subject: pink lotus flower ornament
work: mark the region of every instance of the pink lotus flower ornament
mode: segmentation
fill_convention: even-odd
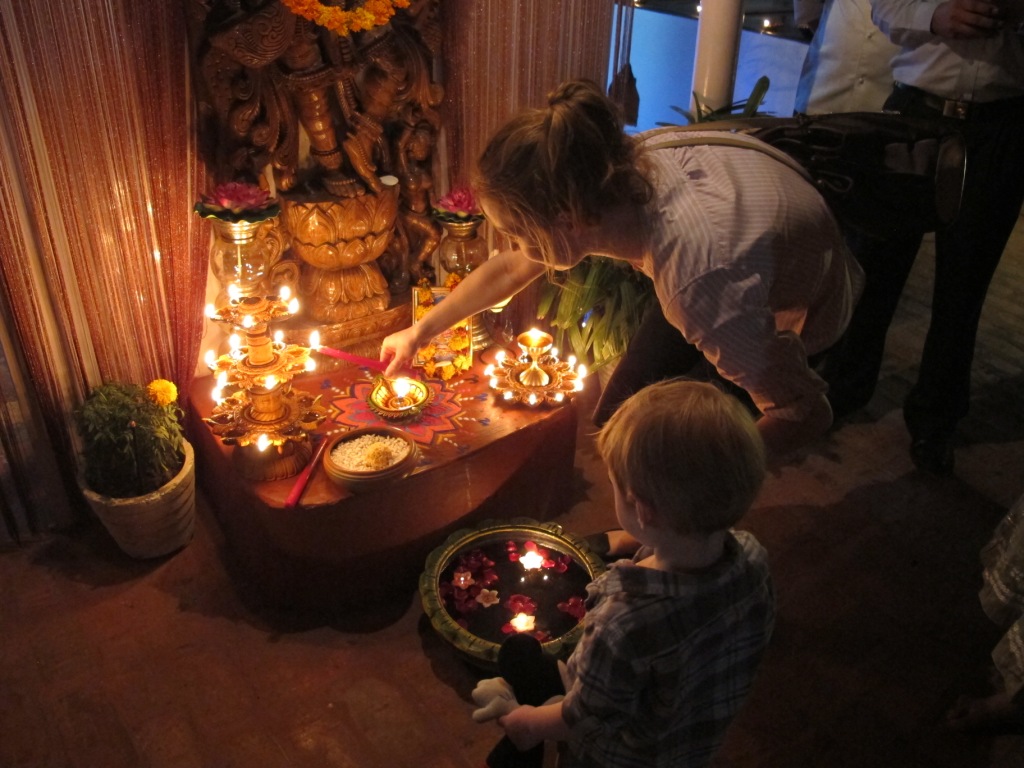
[[[480,221],[484,218],[472,190],[468,187],[460,187],[452,190],[438,200],[433,210],[435,217],[443,221],[455,222],[464,221]]]
[[[201,216],[232,221],[260,221],[278,215],[279,205],[266,191],[257,185],[243,182],[225,182],[217,186],[211,194],[202,196],[200,202],[196,204],[195,209]]]

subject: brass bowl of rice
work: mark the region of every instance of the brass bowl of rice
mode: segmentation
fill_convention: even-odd
[[[323,463],[326,474],[336,483],[346,488],[353,493],[363,492],[406,476],[412,472],[418,464],[419,454],[415,441],[406,433],[399,429],[386,426],[355,429],[332,438],[328,443],[323,454]]]

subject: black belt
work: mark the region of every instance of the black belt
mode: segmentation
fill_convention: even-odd
[[[977,120],[981,121],[1000,120],[1015,117],[1024,117],[1024,96],[988,102],[975,102],[947,99],[940,97],[918,88],[896,81],[895,88],[902,93],[913,98],[920,104],[946,117],[962,120]]]

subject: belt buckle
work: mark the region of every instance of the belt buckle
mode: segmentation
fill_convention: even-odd
[[[944,100],[942,112],[944,117],[949,117],[961,120],[966,120],[969,112],[969,102],[953,100]]]

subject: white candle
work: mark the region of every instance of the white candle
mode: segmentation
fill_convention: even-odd
[[[534,630],[535,626],[535,617],[524,613],[519,613],[510,620],[510,623],[517,632],[526,632]]]
[[[531,570],[540,568],[543,565],[544,559],[542,555],[535,551],[529,551],[520,557],[519,561],[526,570]]]

